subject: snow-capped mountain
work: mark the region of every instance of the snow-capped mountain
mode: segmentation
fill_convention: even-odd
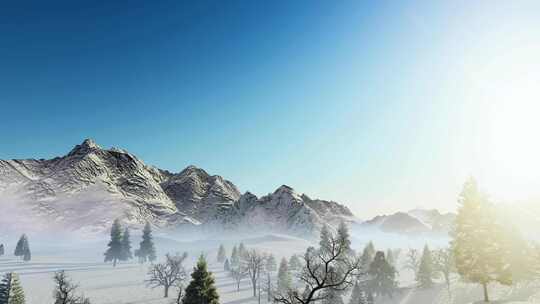
[[[178,173],[173,173],[147,165],[135,156],[124,150],[114,148],[104,149],[88,138],[81,144],[74,147],[67,155],[51,159],[0,160],[0,206],[11,215],[10,219],[0,219],[0,226],[12,227],[27,224],[33,228],[46,229],[55,226],[76,230],[104,231],[114,219],[119,218],[130,225],[137,226],[147,221],[162,227],[186,227],[185,225],[233,230],[244,226],[262,230],[302,234],[316,232],[324,223],[335,224],[343,219],[350,220],[355,218],[349,209],[335,202],[311,199],[305,195],[299,195],[290,187],[282,186],[273,193],[259,198],[248,192],[242,195],[234,184],[220,176],[209,174],[202,169],[190,166]]]
[[[336,227],[341,220],[350,221],[355,221],[354,216],[348,208],[335,202],[319,200],[314,200],[305,195],[300,195],[294,191],[291,187],[284,185],[271,194],[258,198],[249,192],[244,194],[240,198],[228,212],[231,215],[223,217],[232,221],[224,224],[240,227],[249,227],[256,230],[262,230],[269,229],[273,231],[285,232],[287,231],[297,234],[301,234],[307,231],[319,231],[323,224],[327,224],[331,227]],[[262,227],[260,223],[266,223],[266,227]]]
[[[407,212],[399,212],[389,215],[377,216],[370,220],[365,221],[360,225],[364,228],[377,229],[383,232],[403,234],[420,233],[433,233],[446,235],[450,230],[456,214],[450,213],[441,214],[438,210],[415,209]]]

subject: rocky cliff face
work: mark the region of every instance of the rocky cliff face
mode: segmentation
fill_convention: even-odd
[[[300,235],[316,231],[325,223],[335,224],[341,220],[353,218],[352,212],[338,203],[311,199],[305,195],[299,195],[290,187],[282,186],[273,193],[259,198],[248,192],[242,195],[234,184],[220,176],[209,174],[202,169],[190,166],[178,173],[173,173],[147,165],[135,156],[121,149],[103,149],[91,140],[86,140],[69,151],[67,155],[48,160],[0,160],[0,204],[13,215],[10,225],[17,224],[19,219],[36,217],[44,221],[43,227],[58,225],[76,230],[86,230],[99,231],[107,228],[111,221],[118,217],[133,225],[139,225],[147,221],[163,227],[173,227],[184,224],[195,226],[211,226],[233,230],[248,226],[267,231],[276,231]]]

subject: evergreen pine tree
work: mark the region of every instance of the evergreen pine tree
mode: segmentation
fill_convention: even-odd
[[[370,241],[364,248],[363,252],[360,258],[362,270],[365,273],[367,273],[372,262],[375,254],[374,244]]]
[[[24,251],[23,260],[23,261],[27,262],[31,260],[31,252],[29,247],[26,247]]]
[[[395,266],[395,259],[394,254],[392,250],[393,249],[388,248],[386,254],[386,259],[389,264],[393,266]]]
[[[293,272],[297,272],[301,270],[302,266],[302,263],[299,257],[295,254],[290,257],[289,264],[289,271]]]
[[[329,251],[331,250],[330,245],[331,232],[330,232],[329,228],[325,223],[322,228],[320,233],[320,237],[319,246],[323,252],[325,251]]]
[[[352,252],[350,236],[348,228],[345,222],[341,221],[338,227],[337,234],[338,239],[340,240],[341,244],[345,249],[346,254],[351,254]]]
[[[291,273],[290,273],[287,260],[284,257],[281,261],[278,271],[277,278],[277,288],[280,293],[284,294],[286,293],[288,289],[292,287],[292,280]]]
[[[245,256],[245,255],[247,251],[245,245],[241,242],[238,248],[238,254],[240,258],[240,259]]]
[[[378,251],[375,255],[374,259],[370,266],[369,272],[370,278],[368,282],[368,286],[369,294],[374,294],[378,296],[386,295],[391,297],[394,291],[397,286],[396,275],[396,270],[386,261],[384,252]]]
[[[117,261],[122,259],[123,250],[122,243],[122,234],[120,222],[117,218],[113,223],[110,234],[111,239],[108,245],[108,250],[104,253],[105,257],[104,261],[107,262],[112,261],[115,268]]]
[[[125,261],[129,260],[133,258],[131,250],[131,246],[130,233],[128,228],[126,227],[122,236],[121,243],[121,259],[119,260]]]
[[[367,251],[370,255],[372,260],[375,257],[376,251],[375,247],[372,241],[370,241],[367,245]]]
[[[455,258],[456,268],[461,277],[468,281],[481,284],[484,292],[484,301],[489,303],[488,286],[489,282],[498,282],[509,286],[512,282],[511,269],[505,266],[509,264],[509,247],[502,236],[504,235],[502,227],[491,205],[479,190],[475,180],[471,178],[465,184],[459,198],[460,207],[455,222],[453,232],[452,250]]]
[[[14,252],[14,255],[20,257],[24,257],[30,249],[29,248],[28,237],[25,235],[27,234],[23,234],[18,241]]]
[[[425,245],[422,256],[420,262],[419,268],[416,276],[416,280],[421,288],[430,288],[433,284],[434,268],[432,254],[428,246]]]
[[[2,244],[0,244],[0,256],[3,256],[5,253],[4,245]]]
[[[277,270],[277,263],[275,257],[271,254],[267,257],[266,266],[266,271],[270,273],[271,272],[273,272]]]
[[[140,243],[138,251],[138,256],[141,263],[148,261],[152,262],[156,260],[156,253],[153,241],[151,225],[147,222],[143,230],[142,240]]]
[[[230,263],[231,269],[237,269],[240,265],[240,258],[237,246],[235,245],[233,248],[231,255]]]
[[[24,292],[17,275],[14,273],[6,273],[3,278],[0,282],[0,304],[25,304],[25,299]]]
[[[217,260],[219,263],[223,263],[225,260],[227,255],[226,252],[225,247],[221,244],[219,248],[217,256]]]
[[[219,296],[217,290],[215,286],[215,281],[212,273],[207,270],[207,263],[204,257],[201,255],[193,272],[191,275],[192,279],[185,291],[185,295],[182,301],[183,304],[219,304]]]
[[[227,258],[224,263],[224,270],[225,272],[229,272],[231,269],[230,263],[228,258]]]

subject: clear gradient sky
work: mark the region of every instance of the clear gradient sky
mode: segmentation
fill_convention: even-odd
[[[219,1],[14,1],[0,5],[0,158],[48,158],[64,154],[88,136],[104,147],[116,146],[127,149],[151,165],[177,172],[191,163],[231,180],[242,190],[264,195],[284,183],[312,196],[346,203],[360,218],[419,206],[453,210],[461,184],[472,174],[496,200],[528,200],[540,197],[540,122],[540,1]]]

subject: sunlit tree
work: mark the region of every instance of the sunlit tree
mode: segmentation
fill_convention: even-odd
[[[461,277],[467,281],[481,284],[484,292],[484,301],[489,302],[488,284],[492,282],[498,282],[509,286],[512,282],[511,271],[509,266],[508,255],[509,249],[504,236],[503,228],[494,212],[493,207],[479,190],[476,181],[471,178],[465,183],[459,198],[460,207],[457,214],[455,226],[452,232],[452,248],[457,270]]]

